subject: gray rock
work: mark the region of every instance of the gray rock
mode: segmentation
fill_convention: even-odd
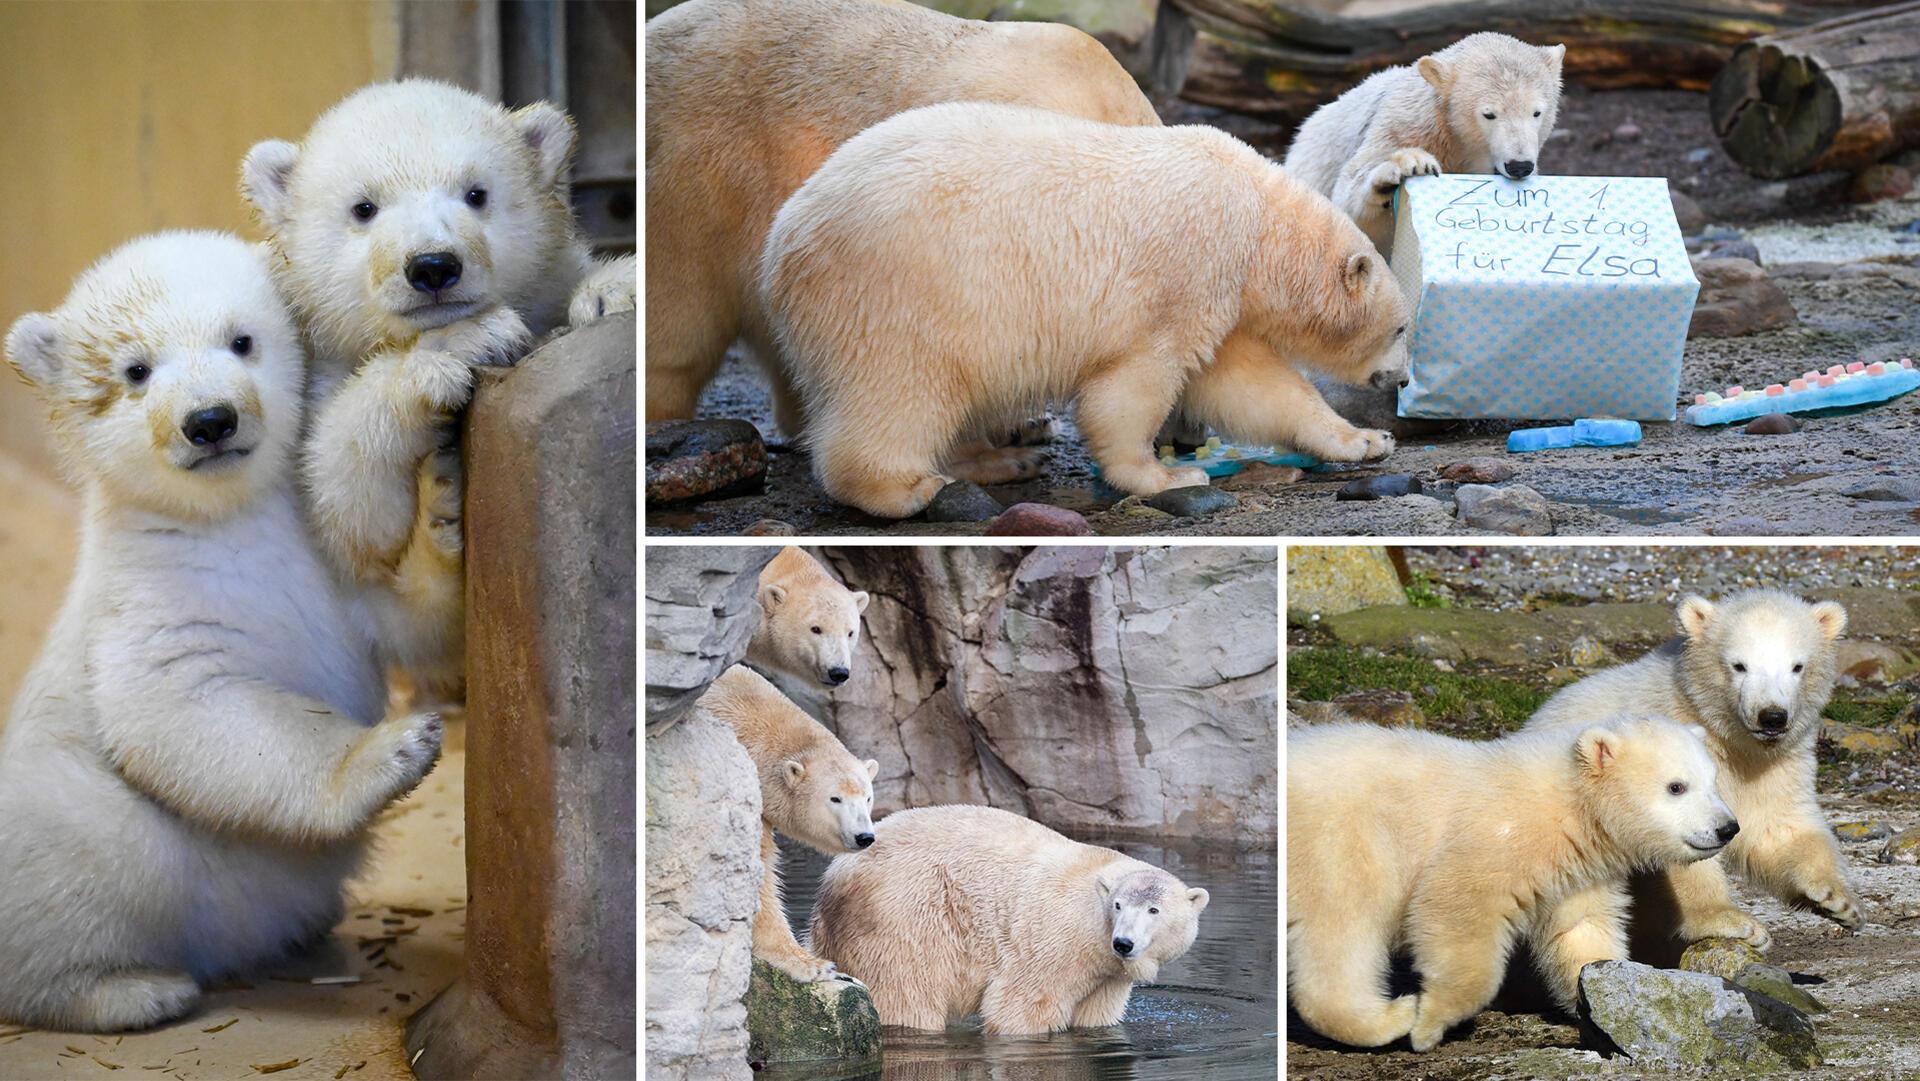
[[[653,732],[677,721],[719,673],[742,657],[761,616],[755,596],[760,569],[778,552],[774,546],[711,546],[697,550],[649,546],[645,555],[648,567],[645,623],[646,725]]]
[[[1828,1013],[1828,1006],[1793,981],[1792,973],[1781,967],[1758,962],[1747,964],[1732,977],[1732,982],[1741,987],[1767,996],[1808,1014]]]
[[[1662,1064],[1757,1072],[1810,1068],[1822,1064],[1812,1022],[1804,1013],[1766,995],[1747,990],[1716,976],[1676,970],[1664,970],[1629,961],[1606,961],[1588,965],[1580,974],[1580,989],[1593,1024],[1638,1065]]]
[[[1877,857],[1878,862],[1889,864],[1901,864],[1912,865],[1920,862],[1920,827],[1912,827],[1893,835],[1882,848]]]
[[[1419,494],[1423,491],[1421,483],[1409,474],[1388,474],[1358,478],[1348,482],[1336,492],[1336,499],[1343,501],[1365,501]]]
[[[1693,267],[1700,284],[1700,291],[1689,328],[1689,337],[1730,337],[1746,335],[1795,323],[1799,318],[1785,292],[1750,258],[1695,258]]]
[[[1879,821],[1857,822],[1836,823],[1833,828],[1837,838],[1844,842],[1863,842],[1875,840],[1883,840],[1891,836],[1892,832],[1891,828],[1887,823]]]
[[[1707,259],[1745,259],[1759,266],[1763,261],[1756,246],[1750,240],[1740,239],[1715,243],[1709,249],[1706,255]]]
[[[1146,505],[1177,517],[1198,518],[1223,510],[1237,507],[1238,501],[1231,493],[1205,484],[1163,490],[1144,501]]]
[[[758,491],[763,484],[767,467],[767,450],[756,427],[742,419],[664,421],[647,424],[645,452],[646,500],[649,505],[670,504]]]
[[[864,1064],[877,1070],[882,1055],[881,1023],[868,988],[844,977],[803,984],[765,962],[754,959],[745,1005],[750,1042],[747,1052],[748,1064],[755,1070],[791,1063],[813,1063],[816,1071],[857,1073]]]
[[[1036,536],[1088,536],[1094,533],[1085,517],[1074,511],[1045,504],[1027,502],[1015,504],[992,519],[986,527],[985,534],[989,536],[1021,537]]]
[[[1790,434],[1799,430],[1801,424],[1788,414],[1780,413],[1764,414],[1752,420],[1742,430],[1748,435],[1771,435]]]
[[[1818,261],[1797,261],[1770,265],[1769,272],[1772,277],[1778,279],[1793,279],[1819,281],[1831,278],[1837,268],[1835,263]]]
[[[1682,192],[1670,189],[1670,195],[1677,223],[1683,236],[1694,236],[1706,227],[1707,223],[1706,215],[1698,203],[1691,197]]]
[[[981,522],[995,518],[1005,508],[980,486],[970,481],[956,480],[944,486],[925,510],[926,520],[936,522]]]
[[[1777,525],[1755,516],[1738,516],[1708,526],[1707,533],[1716,536],[1766,536],[1779,535],[1781,531]]]
[[[1491,457],[1475,457],[1452,463],[1442,468],[1439,475],[1445,480],[1466,484],[1498,484],[1511,479],[1515,474],[1513,469],[1507,462]]]
[[[1518,535],[1550,535],[1554,530],[1548,503],[1538,492],[1524,485],[1493,487],[1485,485],[1464,485],[1455,493],[1458,516],[1464,524],[1474,528]]]
[[[1920,502],[1920,477],[1902,476],[1876,477],[1856,484],[1846,489],[1843,494],[1859,500],[1889,502]]]

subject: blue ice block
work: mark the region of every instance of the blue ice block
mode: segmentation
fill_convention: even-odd
[[[1521,453],[1549,449],[1569,448],[1573,446],[1573,426],[1559,426],[1516,430],[1509,434],[1507,449],[1510,453]]]
[[[1507,449],[1510,453],[1524,453],[1547,449],[1560,449],[1578,446],[1618,446],[1638,443],[1642,437],[1641,426],[1635,421],[1608,418],[1577,419],[1573,425],[1516,430],[1509,434]]]

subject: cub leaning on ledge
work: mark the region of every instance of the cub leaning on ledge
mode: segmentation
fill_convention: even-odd
[[[301,424],[304,357],[291,319],[274,292],[263,253],[225,234],[173,232],[131,242],[84,273],[58,311],[22,316],[5,339],[8,358],[50,405],[54,440],[86,503],[77,571],[40,657],[26,678],[0,746],[0,1020],[92,1032],[145,1027],[190,1013],[206,980],[259,963],[326,932],[341,916],[343,883],[360,865],[372,816],[416,784],[439,754],[442,724],[430,713],[381,722],[386,696],[363,613],[338,594],[301,517],[289,461]]]

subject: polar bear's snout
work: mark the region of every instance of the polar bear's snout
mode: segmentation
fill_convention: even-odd
[[[1130,955],[1133,949],[1133,943],[1131,939],[1123,937],[1117,937],[1113,939],[1112,945],[1115,952],[1123,957]]]
[[[462,261],[456,253],[449,251],[433,251],[412,255],[405,263],[405,276],[411,287],[417,291],[436,294],[460,281],[463,268]]]
[[[1376,390],[1392,390],[1407,387],[1409,380],[1408,376],[1404,368],[1396,371],[1375,371],[1369,378],[1370,385]]]
[[[188,416],[181,429],[184,436],[196,447],[217,447],[235,434],[239,425],[239,416],[231,405],[223,402],[208,408],[199,409]]]

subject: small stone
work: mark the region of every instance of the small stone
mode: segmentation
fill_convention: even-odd
[[[926,520],[933,522],[978,522],[993,519],[1003,511],[1001,504],[974,482],[956,479],[944,486],[925,509]]]
[[[1914,182],[1913,174],[1901,166],[1888,163],[1882,163],[1869,166],[1856,174],[1848,188],[1848,196],[1853,202],[1863,203],[1900,198],[1912,190]]]
[[[1456,492],[1456,505],[1459,519],[1469,527],[1517,535],[1549,535],[1554,531],[1548,503],[1538,492],[1524,485],[1493,487],[1485,485],[1464,485]]]
[[[1642,137],[1642,130],[1638,125],[1628,122],[1616,126],[1612,133],[1614,140],[1622,142],[1636,142]]]
[[[1846,489],[1843,494],[1858,500],[1888,502],[1920,502],[1920,477],[1903,476],[1875,477]]]
[[[1715,976],[1694,972],[1658,969],[1631,961],[1605,961],[1586,965],[1579,977],[1580,989],[1594,1025],[1639,1066],[1657,1063],[1728,1069],[1745,1075],[1815,1067],[1822,1062],[1811,1021],[1801,1012],[1766,995],[1747,990]]]
[[[749,525],[742,533],[743,536],[793,536],[797,534],[797,530],[792,524],[776,519],[761,519]]]
[[[1696,200],[1682,192],[1670,189],[1670,196],[1677,224],[1683,236],[1695,236],[1707,226],[1706,215]]]
[[[1166,489],[1145,500],[1146,505],[1177,517],[1195,518],[1205,516],[1223,510],[1237,507],[1238,501],[1231,493],[1214,488],[1209,485],[1193,485],[1183,487]]]
[[[1763,262],[1756,246],[1751,241],[1744,239],[1716,242],[1708,250],[1706,259],[1726,259],[1735,258],[1748,260],[1758,265]]]
[[[1389,727],[1422,728],[1426,723],[1426,717],[1409,692],[1391,689],[1379,689],[1350,692],[1336,697],[1332,703],[1353,720]]]
[[[1341,487],[1336,494],[1336,499],[1342,501],[1365,501],[1422,493],[1420,481],[1408,474],[1386,474],[1359,478],[1350,481]]]
[[[1580,635],[1569,646],[1569,660],[1577,668],[1592,669],[1613,663],[1613,656],[1606,646],[1587,635]]]
[[[755,492],[763,486],[767,465],[767,452],[758,430],[748,421],[733,419],[711,420],[678,420],[649,423],[646,427],[645,446],[646,503],[665,504]]]
[[[1218,481],[1217,486],[1227,491],[1263,490],[1272,487],[1279,487],[1297,483],[1304,474],[1300,468],[1292,466],[1279,466],[1264,462],[1249,462],[1240,471]]]
[[[1883,847],[1877,858],[1882,863],[1911,865],[1920,863],[1920,827],[1912,827],[1893,835]]]
[[[1757,948],[1744,940],[1731,938],[1703,938],[1690,943],[1682,953],[1677,963],[1678,969],[1731,979],[1750,964],[1764,963],[1765,958]]]
[[[1500,459],[1488,457],[1475,457],[1449,464],[1440,470],[1440,477],[1445,480],[1466,484],[1497,484],[1509,480],[1515,475],[1512,467]]]
[[[1824,1013],[1829,1011],[1824,1003],[1795,983],[1790,972],[1784,968],[1763,963],[1750,963],[1731,977],[1731,981],[1738,986],[1764,995],[1806,1013]]]
[[[1836,824],[1833,828],[1835,835],[1841,840],[1847,842],[1863,842],[1888,838],[1892,833],[1890,826],[1883,822],[1845,822]]]
[[[1702,147],[1690,150],[1684,156],[1684,160],[1689,164],[1698,166],[1704,164],[1712,157],[1713,152],[1711,148]]]
[[[1746,434],[1755,435],[1774,435],[1789,434],[1799,430],[1800,424],[1788,414],[1780,413],[1772,413],[1763,415],[1752,420],[1743,429]]]
[[[1093,536],[1093,530],[1084,517],[1073,511],[1038,503],[1016,503],[990,521],[985,531],[987,536]]]
[[[1819,737],[1854,755],[1869,756],[1882,756],[1899,752],[1902,748],[1902,742],[1895,733],[1851,725],[1833,721],[1824,721]]]

